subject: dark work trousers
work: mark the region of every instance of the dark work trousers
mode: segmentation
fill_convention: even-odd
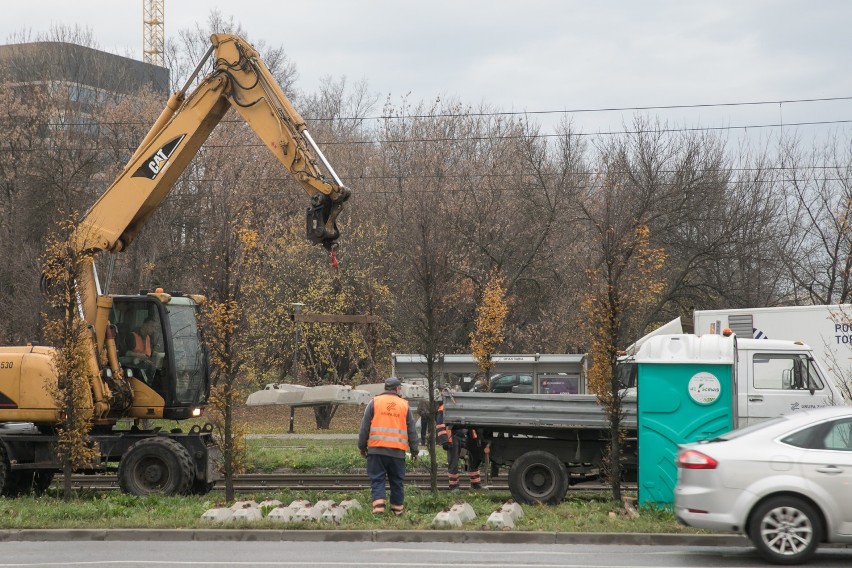
[[[468,476],[472,487],[477,488],[481,483],[481,478],[479,470],[483,456],[483,452],[476,439],[458,432],[453,432],[453,443],[447,447],[448,470],[448,484],[450,489],[454,489],[458,488],[460,480],[459,469],[459,464],[462,446],[466,449],[466,462]]]
[[[429,426],[427,417],[421,417],[420,435],[421,439],[421,445],[426,447],[428,439],[428,430]]]
[[[386,478],[390,487],[390,505],[403,505],[404,499],[405,459],[392,457],[383,455],[369,454],[367,458],[367,471],[371,484],[371,498],[374,502],[378,499],[385,499],[386,492],[385,484]]]
[[[452,442],[446,445],[448,472],[448,483],[449,489],[457,489],[459,485],[459,474],[458,469],[461,445],[463,438],[459,433],[453,433]]]

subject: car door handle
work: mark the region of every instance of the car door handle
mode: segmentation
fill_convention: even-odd
[[[751,402],[762,402],[763,400],[763,396],[749,396],[748,401]]]
[[[842,469],[836,466],[832,465],[827,466],[815,468],[817,472],[832,475],[836,475],[842,473],[843,471]]]

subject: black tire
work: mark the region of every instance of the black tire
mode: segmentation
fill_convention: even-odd
[[[211,491],[214,487],[215,483],[197,479],[194,479],[191,485],[189,493],[193,495],[205,495]]]
[[[5,448],[0,443],[0,496],[7,497],[15,497],[18,493],[18,486],[16,482],[17,481],[12,472]]]
[[[800,498],[792,496],[777,496],[764,501],[752,513],[748,528],[748,536],[760,555],[766,560],[776,564],[789,565],[807,562],[815,553],[822,538],[823,531],[821,518],[812,505]]]
[[[187,449],[173,439],[162,437],[153,437],[140,440],[131,446],[120,461],[118,472],[119,485],[125,493],[140,496],[156,494],[163,495],[178,495],[188,493],[194,479],[192,459]]]
[[[54,471],[36,470],[21,470],[12,472],[13,485],[15,486],[15,493],[21,495],[28,495],[32,494],[39,495],[43,495],[51,485],[54,475]]]
[[[568,485],[568,475],[564,464],[553,454],[542,451],[530,451],[520,456],[511,466],[508,477],[510,491],[515,501],[520,503],[531,504],[537,503],[556,504],[562,501],[567,491]]]
[[[33,476],[32,489],[36,495],[43,495],[51,485],[55,476],[55,472],[42,470],[34,472]]]

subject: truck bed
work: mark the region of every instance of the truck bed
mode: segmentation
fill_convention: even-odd
[[[448,394],[444,400],[444,421],[448,424],[475,426],[498,430],[502,428],[569,429],[609,429],[609,422],[603,408],[599,404],[595,395],[488,393],[479,393],[469,392]],[[635,398],[624,400],[622,404],[625,414],[622,424],[627,430],[635,430],[637,426]]]

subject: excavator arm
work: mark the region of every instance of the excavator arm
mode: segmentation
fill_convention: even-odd
[[[267,147],[311,196],[307,238],[330,247],[339,234],[334,222],[350,192],[341,182],[308,132],[304,121],[284,94],[254,48],[239,36],[215,33],[211,38],[212,46],[185,87],[172,95],[165,109],[116,180],[95,203],[82,219],[76,234],[81,250],[117,252],[126,249],[166,196],[173,185],[228,110],[233,107],[255,131]],[[188,86],[201,68],[212,57],[213,69],[190,94],[186,93]],[[328,178],[321,170],[321,164],[328,173]]]
[[[310,241],[331,249],[339,235],[336,220],[350,194],[309,134],[303,119],[293,107],[252,45],[236,35],[214,34],[211,38],[211,47],[183,88],[172,95],[163,111],[118,177],[85,214],[72,237],[78,250],[90,252],[121,252],[129,246],[165,198],[174,184],[229,109],[233,107],[247,122],[273,154],[300,184],[311,199],[307,213],[307,235]],[[93,262],[91,268],[78,282],[81,316],[93,329],[93,342],[90,361],[96,418],[110,411],[109,390],[99,378],[106,367],[120,379],[121,373],[116,362],[114,341],[108,324],[112,298],[102,295]],[[212,59],[213,68],[190,93],[186,92],[205,64]]]

